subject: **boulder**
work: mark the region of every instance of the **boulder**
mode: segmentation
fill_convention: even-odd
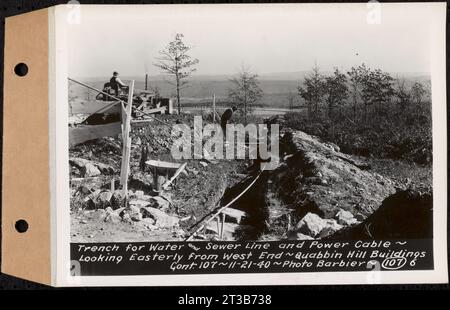
[[[152,218],[148,217],[146,218],[142,218],[142,222],[146,224],[153,225],[155,224],[155,220]]]
[[[345,227],[337,223],[337,221],[333,219],[326,219],[324,220],[325,222],[324,227],[320,233],[319,237],[322,238],[324,238],[333,234]]]
[[[325,224],[322,218],[316,214],[312,213],[307,213],[297,224],[295,229],[303,234],[304,234],[308,235],[312,237],[318,236],[325,226]]]
[[[93,192],[92,191],[92,190],[90,186],[85,185],[81,185],[80,188],[81,193],[85,194],[86,195],[87,195]]]
[[[164,198],[160,196],[152,196],[154,197],[150,197],[148,201],[149,201],[149,206],[165,211],[169,209],[171,203],[165,198]]]
[[[146,228],[151,231],[158,229],[158,227],[154,225],[155,221],[153,219],[149,218],[142,218],[142,220],[138,223],[140,223]]]
[[[150,202],[145,200],[139,199],[133,199],[129,201],[129,205],[132,206],[137,207],[140,211],[140,208],[150,206],[151,204]]]
[[[102,174],[109,175],[113,175],[115,173],[115,169],[111,166],[106,164],[96,162],[96,163],[93,164],[100,170]]]
[[[79,170],[82,177],[90,177],[99,175],[103,173],[104,174],[110,175],[115,173],[115,169],[111,166],[106,164],[95,162],[82,158],[71,158],[69,161],[70,165],[71,165],[75,167]]]
[[[160,210],[152,207],[142,207],[141,211],[143,218],[151,218],[155,221],[154,225],[160,228],[169,228],[178,226],[179,219],[177,217],[171,216]]]
[[[142,214],[139,212],[135,213],[130,213],[130,216],[131,220],[137,222],[142,220]]]
[[[124,203],[125,197],[122,190],[117,190],[113,192],[110,201],[110,205],[114,211],[115,210],[116,210],[122,207],[123,207]]]
[[[104,218],[104,222],[108,223],[112,223],[115,224],[120,222],[121,220],[121,218],[118,213],[114,211],[111,207],[108,207],[105,209],[106,213],[106,217]]]
[[[95,204],[96,208],[99,208],[104,209],[110,206],[110,202],[112,197],[112,192],[108,191],[103,191],[98,194],[95,199]]]
[[[83,177],[91,177],[96,176],[101,174],[101,171],[94,165],[90,163],[86,163],[83,167],[80,168],[80,172]]]
[[[122,221],[126,222],[131,223],[133,222],[129,213],[123,213],[122,217],[121,215]]]
[[[142,198],[144,195],[144,191],[141,190],[137,190],[134,195],[138,198]]]
[[[319,237],[324,237],[332,234],[341,229],[343,226],[339,224],[333,219],[323,219],[316,214],[312,213],[307,213],[297,224],[295,228],[295,232],[303,234],[314,238]]]
[[[145,193],[148,193],[153,191],[153,179],[152,175],[148,173],[144,173],[141,171],[135,171],[129,178],[129,187],[133,188],[137,190],[141,190]]]
[[[353,215],[353,214],[348,211],[344,210],[340,209],[342,210],[339,210],[335,217],[335,218],[340,225],[349,226],[350,226],[354,225],[358,223],[358,221]]]
[[[142,215],[140,211],[140,207],[133,205],[129,205],[129,206],[123,209],[120,213],[121,218],[127,221],[131,221],[129,220],[136,222],[141,220],[142,219]]]

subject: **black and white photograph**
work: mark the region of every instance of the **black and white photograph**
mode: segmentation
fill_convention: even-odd
[[[372,1],[358,4],[82,6],[69,7],[65,30],[67,77],[68,170],[69,174],[71,260],[79,264],[82,276],[123,276],[163,274],[309,273],[380,270],[379,281],[384,281],[383,272],[422,270],[433,270],[436,265],[434,254],[437,212],[445,215],[446,205],[436,205],[436,121],[433,113],[445,110],[445,90],[435,74],[440,52],[436,53],[437,28],[445,32],[445,5],[426,3],[383,4]]]

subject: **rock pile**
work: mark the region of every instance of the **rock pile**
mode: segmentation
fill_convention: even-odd
[[[92,210],[96,215],[98,220],[111,223],[115,223],[123,221],[131,223],[142,222],[147,225],[149,229],[165,228],[177,228],[179,220],[178,217],[167,214],[170,207],[171,203],[167,198],[159,196],[152,196],[144,195],[143,191],[129,192],[130,201],[125,205],[124,195],[122,190],[111,191],[107,190],[100,191],[98,190],[85,198],[85,204],[86,208]]]
[[[92,177],[97,176],[102,174],[107,175],[113,175],[116,171],[112,166],[105,164],[81,158],[69,158],[69,164],[79,170],[81,177]]]

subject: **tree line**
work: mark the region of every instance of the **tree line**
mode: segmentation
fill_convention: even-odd
[[[308,111],[308,116],[312,118],[314,115],[318,115],[320,105],[326,105],[328,116],[332,117],[335,109],[349,103],[352,105],[353,112],[355,119],[360,111],[364,119],[368,118],[368,111],[369,107],[373,107],[379,112],[383,111],[390,103],[398,103],[401,110],[404,110],[412,104],[420,105],[426,93],[426,88],[421,82],[415,81],[411,87],[407,87],[405,79],[394,79],[390,74],[379,69],[368,68],[364,63],[358,66],[353,66],[349,71],[345,73],[336,68],[331,75],[326,75],[320,72],[318,66],[314,66],[312,72],[305,77],[303,84],[298,87],[298,93],[305,101]]]
[[[362,116],[363,120],[367,119],[369,107],[373,107],[378,112],[382,112],[391,103],[396,102],[402,111],[414,104],[420,105],[427,91],[424,85],[416,80],[409,88],[404,79],[394,79],[390,74],[379,69],[373,69],[363,64],[354,66],[346,73],[337,68],[330,74],[323,74],[316,64],[302,82],[298,87],[298,95],[303,99],[307,107],[308,120],[321,115],[324,106],[328,117],[333,118],[336,108],[341,108],[345,105],[351,104],[354,119]],[[188,77],[196,70],[199,60],[189,55],[191,48],[183,42],[184,34],[177,33],[174,38],[159,54],[154,65],[164,72],[174,77],[174,81],[168,81],[176,90],[178,113],[181,113],[181,91],[188,86]],[[245,124],[247,121],[247,116],[251,111],[251,106],[258,102],[263,95],[257,74],[253,73],[250,69],[243,66],[238,75],[230,80],[232,86],[228,90],[228,102],[242,109]],[[291,91],[288,95],[289,106],[293,108],[294,95]]]

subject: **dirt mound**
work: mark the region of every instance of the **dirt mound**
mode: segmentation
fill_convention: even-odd
[[[287,133],[282,137],[280,149],[287,155],[284,156],[285,162],[273,174],[273,185],[277,187],[279,195],[284,201],[293,207],[298,218],[302,218],[307,212],[313,212],[324,218],[333,218],[339,211],[344,210],[350,212],[356,219],[361,220],[366,218],[381,205],[383,199],[395,192],[392,182],[388,179],[368,171],[368,165],[340,152],[338,147],[329,143],[323,143],[319,139],[299,131]]]
[[[433,202],[431,193],[424,193],[414,190],[404,190],[396,193],[385,199],[379,209],[372,214],[364,223],[342,231],[332,236],[333,239],[396,239],[419,239],[432,238],[433,234]]]
[[[265,238],[273,240],[274,234],[286,238],[293,239],[326,238],[345,228],[355,226],[369,217],[381,204],[384,199],[395,192],[394,183],[388,178],[384,177],[377,173],[370,171],[370,165],[354,157],[340,152],[339,147],[333,144],[323,142],[319,139],[299,131],[287,131],[280,140],[280,152],[283,159],[277,169],[269,172],[268,181],[268,192],[271,200],[267,203],[269,213],[277,217],[275,221],[271,215],[268,220],[269,226],[269,232]]]

